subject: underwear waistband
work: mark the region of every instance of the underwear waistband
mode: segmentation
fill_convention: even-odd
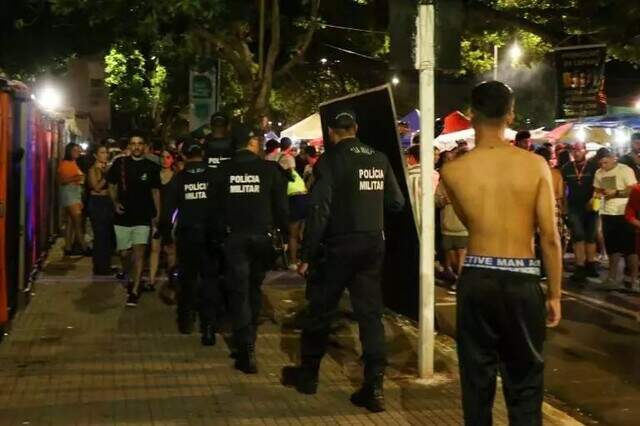
[[[464,267],[486,269],[505,271],[539,276],[541,271],[541,262],[539,259],[521,258],[510,258],[486,256],[467,255],[464,262]]]

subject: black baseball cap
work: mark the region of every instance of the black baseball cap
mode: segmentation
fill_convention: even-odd
[[[258,137],[259,133],[249,126],[242,124],[238,124],[233,127],[231,132],[233,141],[234,141],[237,147],[245,147],[248,143],[251,138]]]
[[[193,138],[189,137],[184,140],[181,148],[181,152],[186,156],[196,156],[201,154],[203,149],[202,144]]]
[[[334,115],[330,119],[328,124],[330,128],[335,129],[351,129],[357,125],[357,117],[354,111],[350,109],[345,108],[336,111]]]
[[[211,117],[210,122],[212,126],[220,127],[224,127],[228,126],[229,122],[229,119],[227,115],[222,112],[215,112]]]

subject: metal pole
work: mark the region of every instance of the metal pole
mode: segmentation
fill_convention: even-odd
[[[259,34],[259,76],[262,77],[264,69],[264,52],[265,30],[265,0],[260,0],[260,11]],[[278,1],[280,0],[273,0]]]
[[[434,326],[435,305],[434,278],[434,257],[435,253],[434,242],[434,200],[433,185],[434,157],[433,153],[435,113],[434,108],[434,69],[435,57],[434,46],[435,14],[434,5],[422,1],[419,7],[418,22],[418,50],[416,56],[417,64],[420,74],[420,105],[421,145],[420,149],[421,165],[421,194],[422,192],[420,243],[420,307],[419,312],[420,336],[418,356],[418,370],[420,378],[431,378],[434,373],[434,345],[435,341]]]
[[[499,64],[498,60],[499,48],[495,43],[494,46],[494,57],[493,76],[494,81],[498,81],[498,70]]]

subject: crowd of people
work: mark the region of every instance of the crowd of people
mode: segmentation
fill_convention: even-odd
[[[153,291],[163,263],[175,296],[178,331],[191,335],[198,317],[202,345],[214,345],[222,317],[229,316],[234,334],[231,347],[236,369],[251,375],[258,371],[255,351],[263,279],[279,253],[282,266],[307,278],[308,317],[301,336],[301,365],[284,367],[281,382],[305,394],[317,393],[320,363],[327,349],[331,318],[344,291],[348,288],[363,347],[364,382],[350,401],[373,412],[384,411],[383,380],[386,361],[380,280],[385,252],[384,212],[400,212],[406,203],[387,157],[358,140],[356,113],[344,109],[329,121],[329,136],[335,148],[321,155],[312,145],[295,148],[289,139],[264,141],[259,132],[242,125],[231,126],[228,117],[218,113],[211,118],[211,133],[200,141],[186,136],[173,145],[154,144],[142,133],[133,133],[119,149],[111,143],[96,145],[83,158],[79,145],[69,144],[59,168],[60,196],[66,219],[65,255],[92,255],[95,275],[111,275],[111,255],[118,253],[122,262],[117,275],[127,286],[126,306],[137,306],[141,292]],[[619,158],[606,147],[591,155],[583,143],[534,145],[528,132],[519,132],[514,142],[504,140],[504,129],[513,121],[513,92],[500,82],[477,85],[472,94],[476,148],[461,140],[454,149],[434,152],[434,194],[437,222],[437,272],[458,299],[458,334],[464,409],[467,420],[490,419],[492,398],[479,398],[494,392],[495,371],[477,363],[478,350],[493,357],[520,351],[528,365],[506,364],[506,376],[525,368],[530,374],[506,390],[510,417],[540,418],[542,364],[540,360],[545,323],[552,328],[561,320],[560,295],[563,251],[572,250],[576,261],[571,280],[579,286],[598,276],[599,251],[608,255],[609,274],[597,287],[604,289],[619,288],[619,261],[625,260],[630,289],[638,292],[638,250],[640,246],[640,133],[633,135],[630,152]],[[421,222],[420,135],[406,151],[407,181],[417,226]],[[503,306],[522,304],[524,309],[500,313],[496,331],[476,328],[493,317],[496,297],[505,299]],[[83,232],[88,217],[93,231],[93,248],[89,249]],[[540,275],[549,279],[546,302],[539,287]],[[477,166],[492,166],[508,174],[486,173]],[[495,336],[504,334],[510,345],[495,345]],[[507,326],[516,319],[527,337]],[[477,388],[479,376],[486,377],[487,388]],[[145,264],[149,269],[147,281],[142,280]],[[468,184],[468,179],[480,185],[481,191]],[[525,389],[534,389],[528,397],[522,397]]]
[[[640,283],[638,279],[638,256],[640,252],[640,224],[639,218],[640,178],[640,133],[634,133],[631,138],[629,151],[620,156],[606,146],[594,152],[587,152],[586,144],[578,141],[570,144],[534,143],[528,130],[516,133],[512,146],[540,155],[549,166],[556,206],[558,232],[561,238],[563,253],[572,252],[575,263],[570,281],[577,286],[605,290],[626,289],[633,292],[640,292]],[[453,208],[445,188],[439,181],[439,170],[447,163],[466,154],[469,150],[466,141],[459,141],[456,147],[443,152],[434,148],[434,189],[436,216],[437,277],[447,284],[450,292],[455,293],[456,286],[463,264],[468,242],[468,232]],[[416,200],[414,207],[414,216],[419,217],[420,154],[418,134],[405,153],[408,170],[408,185]],[[624,283],[620,282],[620,262],[625,259]],[[601,266],[609,269],[607,275],[598,282],[601,277],[599,270]]]

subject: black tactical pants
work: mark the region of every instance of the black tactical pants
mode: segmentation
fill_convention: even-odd
[[[327,348],[331,324],[344,291],[348,289],[355,316],[359,326],[359,331],[365,365],[365,380],[373,378],[377,374],[383,372],[386,364],[386,354],[385,335],[382,319],[383,306],[381,284],[381,276],[385,252],[384,241],[381,233],[373,234],[354,234],[333,238],[326,242],[325,251],[322,259],[312,265],[312,270],[307,283],[307,297],[309,304],[309,316],[305,321],[301,341],[301,349],[302,365],[313,369],[318,368]]]
[[[262,296],[261,287],[267,271],[273,257],[271,239],[265,234],[253,234],[233,233],[226,238],[224,245],[224,255],[226,266],[225,284],[230,312],[232,319],[232,325],[234,337],[234,343],[240,347],[255,343],[259,316],[262,308]]]
[[[218,286],[219,262],[219,257],[216,253],[214,243],[206,239],[203,231],[193,230],[178,230],[176,237],[177,256],[179,269],[179,286],[177,296],[177,312],[179,321],[189,319],[196,311],[199,315],[201,329],[208,324],[217,327],[216,313],[218,305],[222,302]]]
[[[492,408],[496,386],[496,377],[499,369],[511,426],[542,425],[541,407],[543,400],[543,376],[544,364],[542,356],[546,315],[545,300],[537,276],[504,271],[465,267],[459,281],[457,295],[457,339],[465,425],[492,425]]]

